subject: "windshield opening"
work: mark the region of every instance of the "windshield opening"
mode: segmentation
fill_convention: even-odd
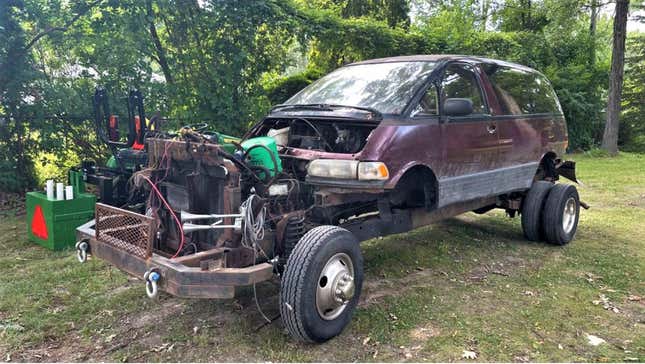
[[[352,65],[341,68],[321,78],[305,88],[284,103],[287,104],[333,104],[359,106],[375,109],[382,113],[395,114],[400,114],[413,96],[418,86],[422,84],[435,66],[436,62],[420,61],[411,62],[394,62]]]

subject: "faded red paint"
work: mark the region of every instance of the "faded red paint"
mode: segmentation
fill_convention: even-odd
[[[309,150],[290,148],[284,153],[302,160],[325,159],[354,159],[364,161],[382,161],[387,165],[391,176],[383,188],[393,189],[403,174],[412,167],[420,165],[429,167],[439,180],[456,176],[460,176],[533,162],[539,162],[546,153],[553,152],[560,156],[565,153],[568,139],[565,118],[561,115],[553,115],[541,117],[531,116],[501,116],[500,104],[489,81],[479,65],[491,61],[472,57],[431,55],[424,56],[397,57],[386,59],[365,61],[361,63],[372,63],[392,61],[410,61],[417,60],[456,62],[465,63],[474,68],[490,113],[489,119],[470,122],[448,122],[444,115],[423,119],[402,115],[386,115],[377,128],[373,130],[363,150],[355,154],[330,153],[317,150]]]

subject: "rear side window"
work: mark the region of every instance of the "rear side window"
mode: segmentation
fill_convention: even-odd
[[[560,106],[556,95],[547,79],[539,74],[514,68],[496,65],[487,65],[483,67],[487,74],[500,105],[501,109],[503,115],[518,115],[551,113],[554,114],[562,114]]]

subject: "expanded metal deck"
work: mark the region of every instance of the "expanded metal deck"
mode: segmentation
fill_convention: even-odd
[[[155,233],[154,224],[154,218],[103,204],[96,203],[96,239],[140,258],[145,259],[152,257],[152,245]]]

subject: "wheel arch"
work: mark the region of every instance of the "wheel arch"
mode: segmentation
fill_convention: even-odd
[[[542,154],[536,170],[534,180],[543,180],[552,181],[557,180],[557,175],[556,166],[559,161],[559,157],[556,151],[550,150]]]
[[[398,178],[392,180],[391,197],[398,201],[392,201],[395,202],[403,202],[404,197],[399,195],[407,193],[403,190],[409,189],[413,186],[422,186],[423,193],[424,205],[429,209],[437,206],[439,188],[438,183],[438,179],[434,171],[427,165],[419,163],[415,163],[407,166],[399,175]]]

